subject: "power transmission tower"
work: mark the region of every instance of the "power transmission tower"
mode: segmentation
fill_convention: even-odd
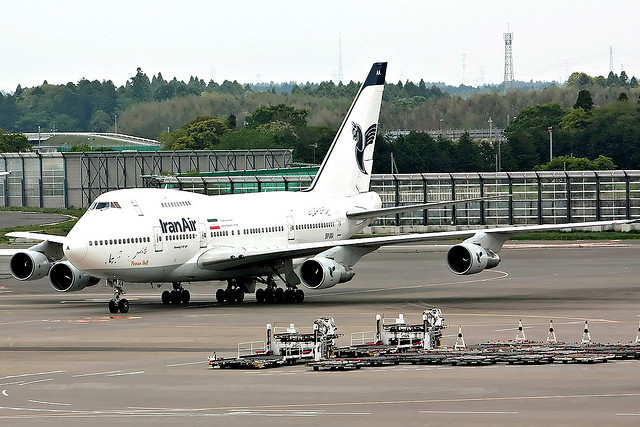
[[[505,54],[504,77],[504,88],[505,92],[508,90],[513,88],[514,77],[513,68],[512,45],[513,34],[510,32],[506,32],[508,33],[504,33],[505,49]]]
[[[609,57],[609,70],[612,74],[614,71],[614,67],[613,54],[612,47],[610,44]]]

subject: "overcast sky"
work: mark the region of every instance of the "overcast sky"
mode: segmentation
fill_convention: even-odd
[[[387,82],[405,80],[477,85],[503,82],[505,53],[503,36],[508,27],[513,34],[513,67],[515,80],[565,80],[573,70],[606,77],[610,69],[609,49],[613,46],[613,67],[616,74],[623,68],[629,76],[640,76],[640,1],[540,0],[535,2],[487,0],[390,1],[386,0],[243,1],[163,0],[1,0],[0,5],[0,89],[13,93],[18,83],[27,88],[46,81],[56,84],[76,82],[82,78],[113,81],[116,86],[124,85],[139,66],[150,77],[160,71],[165,79],[175,77],[187,81],[192,74],[207,81],[237,80],[241,83],[270,82],[317,82],[335,79],[339,69],[339,43],[341,39],[343,81],[362,81],[373,61],[389,61]]]

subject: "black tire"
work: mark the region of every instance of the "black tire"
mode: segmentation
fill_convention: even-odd
[[[217,302],[222,303],[224,303],[225,299],[225,290],[223,289],[218,289],[216,292],[216,298]]]
[[[110,313],[117,313],[118,311],[118,304],[114,301],[116,300],[111,300],[109,303],[109,309]]]
[[[273,303],[274,301],[274,294],[273,289],[269,288],[268,288],[264,290],[264,298],[265,302],[269,303]]]
[[[292,302],[292,296],[291,291],[290,289],[286,289],[285,291],[284,289],[284,301],[285,303],[289,303]]]
[[[176,304],[176,305],[181,303],[181,292],[177,291],[172,291],[170,294],[171,304]]]
[[[244,299],[245,293],[240,289],[236,289],[235,292],[235,301],[239,303],[242,303]]]
[[[228,289],[224,290],[224,298],[227,303],[234,303],[235,301],[235,293],[233,289]]]
[[[183,289],[181,293],[181,302],[184,304],[188,304],[190,300],[190,293],[188,290],[184,289]]]
[[[280,303],[284,303],[285,299],[285,293],[283,289],[281,288],[276,288],[274,296],[275,298],[275,302]]]
[[[256,291],[256,299],[258,303],[264,303],[265,301],[265,293],[264,289],[260,288],[259,287]]]
[[[295,292],[295,302],[298,303],[302,303],[304,300],[304,291],[301,289],[296,289]]]
[[[121,313],[127,313],[129,310],[129,303],[127,299],[121,299],[118,304],[118,308],[119,308]]]
[[[170,304],[171,300],[171,294],[168,290],[164,290],[161,295],[161,299],[163,304]]]

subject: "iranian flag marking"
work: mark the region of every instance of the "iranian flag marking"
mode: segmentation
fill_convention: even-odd
[[[209,224],[210,230],[215,230],[220,229],[220,226],[216,224],[218,220],[216,219],[209,219],[207,220]]]

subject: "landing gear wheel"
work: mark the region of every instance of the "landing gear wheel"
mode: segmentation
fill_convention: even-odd
[[[182,304],[188,304],[190,300],[190,293],[188,290],[184,289],[183,289],[181,293],[181,300]]]
[[[111,300],[110,302],[109,300],[109,309],[110,313],[114,313],[114,314],[118,312],[118,305],[115,300]]]
[[[222,303],[224,303],[225,299],[225,290],[223,289],[218,289],[216,292],[216,298],[217,302]]]
[[[171,305],[172,304],[176,304],[176,305],[181,303],[181,293],[176,291],[172,291],[170,294]]]
[[[273,303],[274,301],[274,293],[273,289],[269,288],[268,288],[264,290],[264,301],[268,303]]]
[[[114,295],[112,299],[109,303],[109,309],[110,313],[117,313],[119,309],[123,313],[128,312],[129,308],[129,304],[127,300],[120,297],[125,294],[123,288],[124,284],[123,280],[111,279],[107,279],[107,285],[113,288]]]
[[[281,288],[277,288],[275,291],[274,295],[275,299],[275,302],[279,303],[283,303],[285,299],[284,300],[285,295],[284,290]]]
[[[265,293],[264,289],[260,288],[256,290],[256,299],[258,303],[264,303],[265,301]]]
[[[295,290],[290,289],[286,289],[284,292],[284,302],[288,304],[288,303],[292,303],[294,302]]]
[[[301,289],[296,289],[294,295],[294,301],[297,303],[302,303],[304,300],[304,291]]]
[[[129,303],[127,299],[121,299],[118,304],[118,308],[119,308],[121,313],[127,313],[129,310]]]
[[[161,299],[163,304],[170,304],[171,300],[171,294],[168,290],[164,290],[161,295]]]
[[[234,303],[236,300],[236,295],[234,290],[229,288],[225,290],[225,297],[224,299],[229,303]]]

